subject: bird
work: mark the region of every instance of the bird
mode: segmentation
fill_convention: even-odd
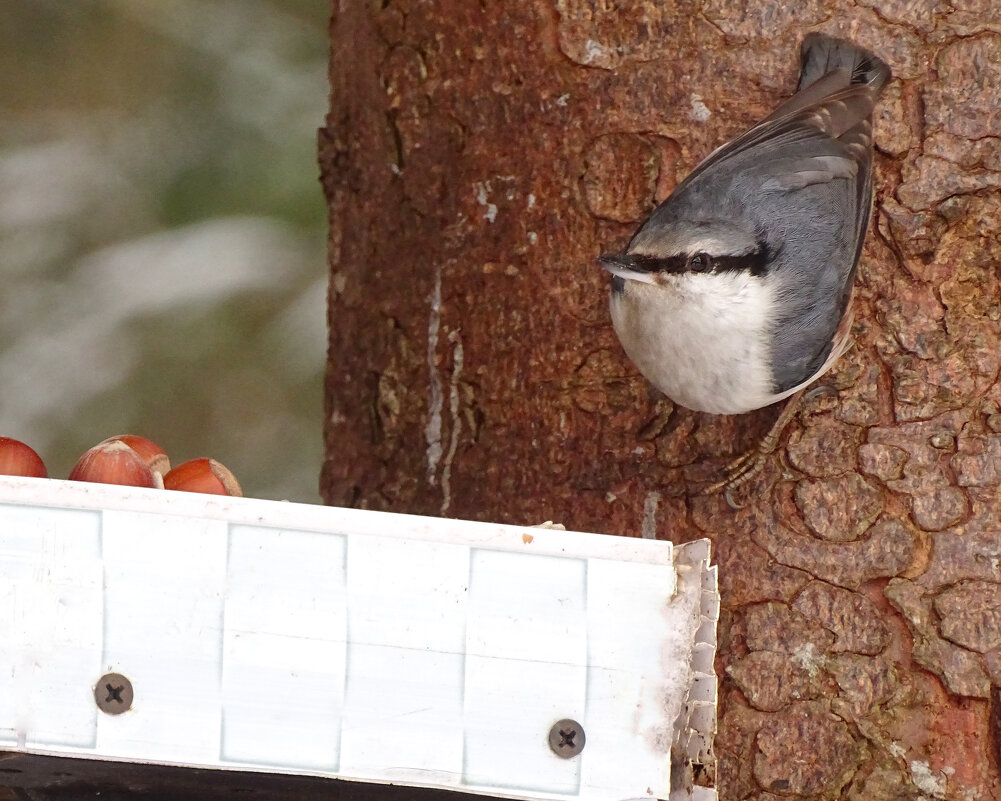
[[[793,398],[761,444],[756,460],[751,453],[729,466],[726,480],[708,489],[734,488],[752,475],[776,444],[803,391],[831,368],[850,343],[853,286],[872,207],[873,109],[892,73],[889,66],[872,52],[844,39],[814,32],[802,39],[800,76],[796,92],[763,120],[708,155],[640,225],[622,252],[600,255],[599,264],[611,274],[610,309],[612,324],[624,351],[642,374],[675,403],[696,411],[726,415],[741,414]]]

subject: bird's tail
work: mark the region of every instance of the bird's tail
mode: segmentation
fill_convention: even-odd
[[[871,52],[848,41],[836,38],[822,33],[815,32],[807,35],[801,44],[801,73],[797,91],[803,91],[822,78],[836,72],[843,72],[846,76],[848,85],[857,84],[868,84],[876,96],[891,77],[891,70],[886,63]]]
[[[823,127],[831,135],[837,138],[860,122],[869,118],[876,100],[891,75],[890,67],[874,54],[847,41],[819,33],[810,33],[803,41],[801,49],[801,75],[797,91],[791,98],[777,108],[765,121],[771,121],[826,106],[828,117],[822,119]]]

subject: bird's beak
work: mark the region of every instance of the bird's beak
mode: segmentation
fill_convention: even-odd
[[[603,254],[597,258],[599,265],[615,276],[623,279],[647,283],[656,283],[653,274],[635,269],[631,264],[631,257],[627,254]]]

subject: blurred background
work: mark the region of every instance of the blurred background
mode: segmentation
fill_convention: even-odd
[[[51,477],[64,478],[84,450],[113,434],[134,433],[151,438],[167,451],[173,463],[210,455],[232,469],[248,496],[315,502],[322,454],[322,377],[325,349],[325,208],[317,177],[316,136],[328,103],[326,68],[328,4],[322,0],[0,0],[0,434],[25,441],[43,456]]]

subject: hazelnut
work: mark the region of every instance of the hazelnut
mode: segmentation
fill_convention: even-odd
[[[42,460],[34,450],[25,444],[12,438],[0,437],[0,475],[36,477],[47,478],[47,470]]]
[[[117,440],[103,442],[88,450],[78,461],[69,475],[69,480],[135,486],[152,488],[156,486],[153,473],[139,454],[128,445]]]
[[[242,497],[242,491],[235,477],[224,465],[212,459],[203,457],[190,460],[176,466],[163,477],[164,489]]]
[[[166,474],[170,469],[169,459],[165,451],[158,445],[152,441],[139,435],[127,434],[110,437],[101,444],[117,441],[122,442],[134,450],[154,473]]]

